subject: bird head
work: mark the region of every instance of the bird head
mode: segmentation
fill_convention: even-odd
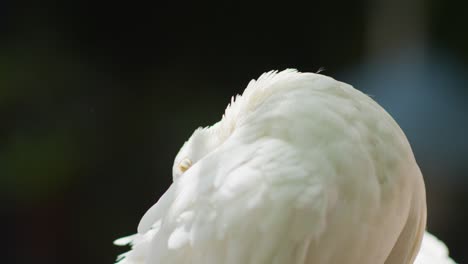
[[[314,77],[320,78],[326,76],[310,73],[304,74],[300,73],[293,69],[288,69],[280,72],[276,71],[271,71],[263,74],[256,80],[250,81],[246,89],[242,94],[231,98],[231,102],[227,107],[220,121],[211,126],[197,128],[190,137],[183,145],[175,158],[172,171],[173,173],[173,180],[175,181],[195,164],[201,160],[224,143],[230,137],[235,133],[243,133],[245,140],[254,141],[266,134],[265,127],[260,128],[259,122],[264,124],[268,114],[275,112],[276,104],[278,100],[268,100],[275,95],[279,96],[286,94],[289,90],[297,88],[305,74],[309,78]],[[262,111],[256,111],[263,106]],[[247,135],[246,131],[254,133]]]

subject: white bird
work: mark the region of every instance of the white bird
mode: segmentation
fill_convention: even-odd
[[[159,201],[149,209],[140,221],[137,234],[116,240],[117,245],[131,245],[132,249],[118,257],[118,264],[158,264],[162,263],[223,264],[325,264],[348,263],[371,264],[446,264],[453,263],[444,244],[426,232],[426,199],[423,178],[404,133],[388,113],[369,97],[347,84],[323,75],[286,70],[269,72],[250,82],[241,96],[234,98],[220,121],[210,127],[197,129],[177,154],[173,168],[173,183]]]

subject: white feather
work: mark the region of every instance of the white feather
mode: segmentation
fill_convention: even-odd
[[[444,243],[439,240],[434,236],[432,234],[426,233],[423,239],[421,249],[416,259],[415,264],[456,264],[452,259],[450,259],[448,250]]]
[[[211,127],[197,129],[176,156],[173,169],[174,182],[166,193],[143,217],[138,228],[139,234],[118,240],[116,244],[130,244],[133,248],[119,259],[121,264],[191,263],[195,264],[216,263],[236,264],[289,263],[303,264],[322,263],[399,264],[412,263],[418,253],[426,222],[426,205],[424,185],[421,174],[405,136],[394,120],[373,100],[350,86],[322,75],[288,70],[281,72],[264,73],[257,81],[251,81],[242,96],[237,96],[227,108],[221,121]],[[439,250],[442,246],[426,233],[418,264],[450,264],[447,252]],[[183,172],[178,165],[185,160],[183,168]]]

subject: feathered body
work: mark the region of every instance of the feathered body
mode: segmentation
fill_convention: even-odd
[[[413,263],[419,250],[426,223],[426,203],[423,179],[407,139],[395,121],[373,100],[349,85],[323,75],[286,70],[281,72],[268,72],[255,81],[251,81],[242,95],[234,99],[219,122],[210,127],[197,129],[176,156],[173,169],[174,182],[162,197],[142,218],[136,235],[118,240],[117,244],[132,244],[132,250],[122,255],[119,264],[157,264],[161,263],[224,264],[298,264],[375,263],[398,264]]]

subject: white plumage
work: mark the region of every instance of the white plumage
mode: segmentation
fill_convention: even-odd
[[[228,107],[221,121],[210,127],[197,129],[176,156],[173,169],[173,183],[162,197],[143,217],[138,227],[138,234],[117,240],[118,245],[131,244],[132,250],[119,257],[119,264],[158,264],[162,263],[223,264],[313,264],[357,263],[362,264],[398,264],[413,263],[419,251],[421,240],[424,236],[422,249],[415,264],[452,264],[444,245],[429,234],[424,235],[426,220],[426,202],[423,178],[404,134],[394,120],[373,100],[349,85],[319,74],[301,73],[294,70],[264,73],[257,81],[251,81],[242,96],[237,96]]]

